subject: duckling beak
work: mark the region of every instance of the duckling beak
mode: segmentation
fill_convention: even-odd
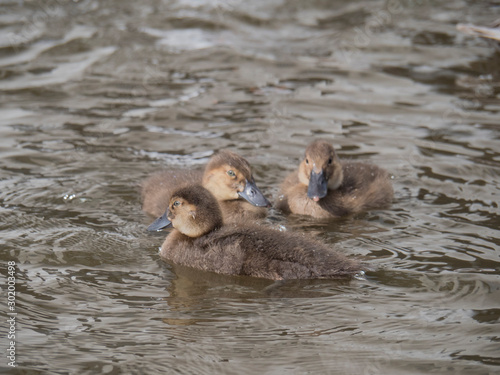
[[[167,210],[163,215],[154,221],[147,229],[149,231],[158,231],[165,228],[172,226],[172,222],[167,218],[168,212]]]
[[[322,198],[324,198],[327,194],[327,187],[328,189],[327,181],[324,174],[323,169],[318,173],[311,171],[309,183],[308,187],[307,196],[317,202]]]
[[[238,192],[238,195],[242,198],[246,200],[253,205],[259,207],[269,207],[271,206],[270,202],[266,199],[253,180],[251,181],[246,180],[245,188],[242,192]]]

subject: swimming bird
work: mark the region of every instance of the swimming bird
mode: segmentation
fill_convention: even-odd
[[[240,222],[236,224],[223,224],[223,217],[216,198],[206,189],[199,184],[182,188],[173,193],[165,213],[149,226],[148,230],[156,231],[172,225],[174,229],[163,242],[160,252],[161,257],[176,264],[228,275],[243,275],[276,280],[291,279],[349,278],[361,270],[360,264],[320,242],[296,233],[283,232],[257,225]]]
[[[229,150],[222,150],[211,157],[204,170],[194,170],[174,169],[157,172],[143,182],[141,192],[144,211],[152,216],[157,217],[164,213],[173,192],[180,187],[197,184],[201,184],[211,192],[219,202],[223,215],[224,221],[229,222],[239,220],[264,218],[267,214],[267,208],[271,205],[256,185],[248,161],[241,156]]]
[[[364,163],[340,161],[333,147],[329,142],[322,140],[315,140],[306,147],[305,156],[299,166],[298,170],[289,175],[283,182],[277,207],[285,213],[290,213],[307,215],[317,218],[336,218],[368,210],[387,207],[391,204],[393,197],[393,190],[389,175],[386,171],[374,165]]]

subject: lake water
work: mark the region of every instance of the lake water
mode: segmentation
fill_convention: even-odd
[[[3,0],[0,4],[0,265],[2,290],[0,335],[1,373],[24,374],[435,374],[491,374],[500,372],[500,52],[495,44],[458,32],[457,23],[489,24],[500,17],[499,1],[446,1],[416,0],[364,1],[232,0],[194,1]],[[351,283],[327,280],[282,282],[219,275],[175,267],[161,261],[157,250],[166,234],[145,232],[150,220],[142,212],[137,185],[152,172],[170,166],[190,168],[203,165],[216,149],[229,148],[251,161],[257,183],[268,197],[277,200],[279,182],[299,164],[306,145],[314,138],[331,139],[342,159],[370,161],[388,170],[394,178],[395,202],[391,208],[329,223],[296,216],[288,218],[271,209],[267,225],[306,232],[369,264],[373,269]],[[9,364],[8,261],[16,263],[15,370]]]

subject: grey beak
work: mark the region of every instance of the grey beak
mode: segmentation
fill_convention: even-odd
[[[164,214],[153,222],[147,229],[149,231],[158,231],[165,228],[172,226],[172,222],[167,218],[168,213],[168,209]]]
[[[307,195],[310,199],[314,199],[316,201],[326,196],[328,187],[326,178],[325,178],[323,170],[318,173],[311,171],[309,183],[308,188]]]
[[[253,180],[249,182],[247,179],[244,191],[237,194],[242,198],[246,200],[253,205],[259,207],[269,207],[271,206],[270,202],[266,199],[262,193],[258,188]]]

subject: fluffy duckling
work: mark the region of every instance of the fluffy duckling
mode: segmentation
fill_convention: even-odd
[[[241,223],[224,225],[222,213],[214,196],[206,189],[199,185],[183,187],[172,194],[167,211],[150,226],[147,230],[155,231],[172,225],[175,229],[168,235],[161,248],[160,254],[164,258],[176,264],[229,275],[244,275],[275,280],[290,279],[340,278],[351,277],[361,269],[359,263],[346,257],[323,244],[295,233],[281,232],[258,226]]]
[[[298,169],[286,178],[281,187],[281,196],[277,207],[286,213],[309,215],[318,218],[336,218],[372,209],[383,208],[390,205],[393,197],[393,190],[388,173],[384,170],[373,165],[353,162],[341,162],[337,156],[331,144],[322,140],[315,140],[306,148],[305,157]]]
[[[221,150],[210,159],[204,171],[198,170],[170,170],[158,172],[147,179],[142,185],[142,192],[143,210],[152,216],[157,217],[163,214],[167,208],[172,193],[180,187],[201,184],[211,192],[219,202],[225,222],[231,222],[244,219],[256,219],[265,217],[267,213],[267,207],[271,205],[255,184],[249,163],[241,156],[228,150]]]

